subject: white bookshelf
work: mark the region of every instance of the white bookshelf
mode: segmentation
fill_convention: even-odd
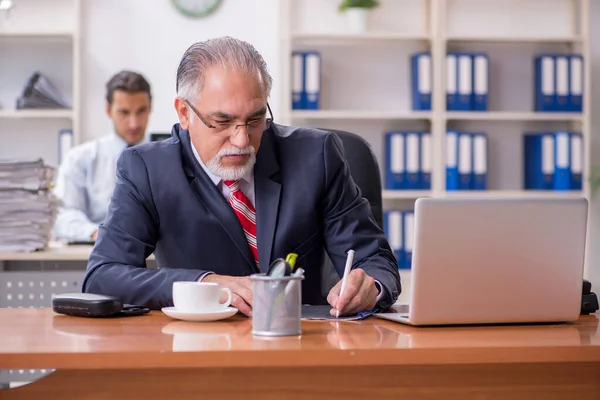
[[[536,199],[559,198],[582,198],[582,193],[578,191],[554,191],[550,192],[544,191],[526,190],[528,191],[520,190],[505,190],[501,191],[495,190],[487,190],[483,191],[447,191],[442,194],[442,196],[452,198],[497,198],[501,197],[506,198],[521,198]]]
[[[398,111],[356,110],[317,110],[313,111],[309,110],[294,110],[291,117],[295,119],[316,120],[402,120],[430,120],[432,116],[432,113],[425,111],[406,111],[404,112]]]
[[[576,129],[584,132],[585,163],[584,192],[566,194],[588,197],[590,100],[588,15],[589,0],[514,0],[507,2],[483,2],[476,0],[383,0],[373,14],[369,31],[362,33],[351,32],[345,25],[344,17],[337,10],[338,0],[285,0],[282,6],[281,29],[282,45],[281,96],[283,102],[280,120],[284,123],[343,129],[363,135],[372,145],[383,168],[383,132],[394,129],[427,129],[431,131],[434,145],[433,154],[432,191],[434,196],[445,196],[444,135],[447,129],[480,130],[490,134],[490,145],[505,148],[514,151],[519,170],[505,175],[518,176],[521,169],[519,149],[522,132],[548,129]],[[533,112],[533,56],[546,51],[583,53],[585,66],[584,89],[585,109],[583,113]],[[490,77],[489,112],[463,112],[447,111],[445,101],[445,55],[448,51],[484,51],[490,55]],[[320,110],[292,110],[291,105],[291,50],[315,49],[322,53],[322,85],[321,106]],[[410,57],[415,51],[431,51],[433,67],[432,111],[412,111],[410,96]],[[490,171],[489,193],[498,196],[532,195],[518,189],[522,182],[495,179]],[[515,168],[506,162],[495,166],[492,153],[489,169]],[[413,198],[414,192],[391,195],[385,190],[387,198]],[[559,193],[549,192],[540,195],[563,196]],[[466,192],[458,195],[465,196],[478,193]]]
[[[0,118],[23,119],[27,118],[50,119],[73,119],[73,110],[36,110],[32,109],[22,110],[16,110],[12,109],[8,110],[3,110],[3,108],[0,112]]]
[[[431,37],[427,35],[416,35],[405,33],[365,32],[367,33],[292,33],[291,38],[296,42],[320,42],[355,43],[356,41],[367,42],[391,42],[414,41],[430,41]]]
[[[537,35],[519,36],[514,35],[502,36],[470,35],[459,35],[453,34],[445,36],[447,41],[456,42],[472,42],[505,43],[564,43],[568,44],[577,43],[581,43],[584,41],[584,37],[580,35],[550,36],[552,35],[536,36]]]
[[[582,193],[578,191],[567,191],[563,192],[557,191],[549,192],[545,191],[523,190],[493,190],[471,191],[446,191],[439,193],[429,190],[382,190],[382,196],[383,200],[414,200],[423,197],[469,198],[524,198],[533,199],[556,198],[578,198],[582,197]]]
[[[344,16],[337,11],[339,0],[285,0],[281,7],[281,72],[280,97],[282,101],[280,121],[287,124],[346,130],[361,135],[369,141],[379,161],[383,180],[385,155],[384,132],[391,130],[429,130],[432,135],[432,190],[400,191],[383,190],[384,208],[405,208],[420,197],[590,198],[590,121],[591,117],[589,12],[590,0],[516,0],[502,1],[458,0],[380,0],[380,7],[372,12],[370,29],[362,34],[351,32],[345,24]],[[584,152],[583,191],[522,191],[522,135],[527,131],[559,130],[560,128],[583,132]],[[584,56],[584,113],[543,113],[534,111],[534,57],[542,52],[579,53]],[[488,136],[488,191],[445,191],[445,134],[448,129],[485,132]],[[446,110],[445,55],[453,51],[486,52],[489,56],[489,111],[454,112]],[[321,106],[319,110],[293,110],[291,98],[291,52],[295,50],[318,50],[321,54]],[[411,104],[410,56],[419,51],[430,51],[432,57],[433,83],[431,111],[413,111]]]
[[[9,13],[0,12],[0,104],[0,158],[15,157],[42,157],[47,164],[56,167],[58,162],[58,132],[63,129],[73,129],[74,144],[80,143],[80,62],[80,9],[81,5],[79,0],[56,0],[50,1],[28,0],[17,0]],[[16,110],[16,100],[21,94],[29,78],[35,72],[39,72],[49,79],[72,107],[68,109],[34,109]]]
[[[420,197],[434,197],[434,193],[429,190],[386,190],[384,189],[382,193],[382,198],[385,200],[405,200],[416,199]]]
[[[479,121],[521,121],[525,122],[530,121],[537,121],[578,122],[582,122],[584,118],[584,115],[577,113],[540,112],[531,112],[501,111],[489,111],[485,112],[447,112],[443,114],[443,119],[448,120]]]
[[[41,30],[35,29],[31,30],[17,29],[6,29],[0,32],[0,38],[27,38],[31,37],[36,38],[53,38],[67,40],[71,40],[75,34],[75,32],[70,30]]]

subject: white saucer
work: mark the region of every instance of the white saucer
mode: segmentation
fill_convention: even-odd
[[[222,310],[207,312],[185,312],[179,311],[174,307],[165,307],[161,309],[166,315],[172,318],[187,321],[201,322],[202,321],[215,321],[225,319],[235,315],[238,311],[237,309],[232,307],[228,307]]]

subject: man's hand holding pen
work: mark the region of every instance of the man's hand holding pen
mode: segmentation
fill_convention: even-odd
[[[335,316],[337,311],[339,311],[340,316],[345,315],[352,314],[373,309],[376,305],[376,301],[379,291],[376,285],[375,280],[366,274],[363,269],[358,268],[350,271],[347,277],[345,287],[343,292],[340,297],[340,292],[343,280],[340,280],[330,291],[327,298],[328,303],[332,306],[331,315]]]

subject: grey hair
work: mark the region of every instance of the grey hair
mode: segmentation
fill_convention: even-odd
[[[223,68],[229,68],[257,76],[262,84],[266,94],[269,95],[272,87],[272,78],[268,71],[266,63],[258,51],[250,44],[244,41],[229,37],[221,37],[201,42],[197,42],[189,47],[184,54],[177,70],[176,87],[177,95],[189,101],[195,101],[202,89],[204,81],[204,74],[208,67],[217,65]]]

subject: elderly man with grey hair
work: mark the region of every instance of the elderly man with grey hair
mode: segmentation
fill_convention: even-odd
[[[252,295],[251,274],[267,271],[271,262],[290,253],[298,254],[296,266],[305,269],[305,279],[302,286],[302,299],[305,304],[330,305],[332,315],[339,311],[341,315],[387,308],[396,301],[401,287],[396,261],[384,234],[373,218],[370,207],[351,178],[339,138],[327,131],[281,125],[275,122],[268,100],[273,81],[261,55],[248,43],[227,36],[193,44],[183,55],[177,71],[177,94],[174,104],[179,121],[172,127],[172,138],[127,149],[119,159],[116,185],[111,199],[108,216],[100,227],[97,242],[89,258],[87,273],[83,285],[84,292],[116,296],[124,303],[143,305],[156,309],[173,305],[172,288],[175,281],[216,282],[232,290],[232,305],[245,315],[252,316]],[[347,252],[354,249],[354,261],[341,298],[339,282],[325,296],[320,292],[322,260],[326,251],[340,277],[343,273]],[[159,268],[147,269],[145,260],[154,252]]]

